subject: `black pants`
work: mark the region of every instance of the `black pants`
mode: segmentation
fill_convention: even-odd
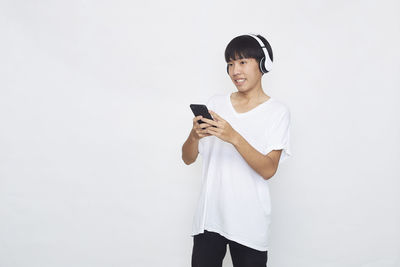
[[[233,265],[235,267],[267,267],[268,251],[261,251],[253,249],[226,238],[218,233],[212,232],[205,230],[204,233],[193,236],[194,242],[192,256],[192,267],[222,267],[224,256],[225,258],[227,243],[229,247]]]

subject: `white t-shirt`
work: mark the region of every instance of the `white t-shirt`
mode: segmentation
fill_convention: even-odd
[[[214,136],[208,136],[200,139],[198,148],[202,159],[202,186],[193,222],[192,236],[200,233],[204,233],[204,229],[218,233],[231,240],[257,250],[264,251],[268,250],[269,230],[271,219],[271,208],[268,181],[252,169],[233,145]],[[265,155],[273,150],[283,149],[281,155],[280,164],[290,156],[289,138],[290,122],[290,113],[287,106],[271,97],[267,101],[244,113],[237,113],[231,102],[230,94],[218,94],[211,97],[206,104],[209,109],[215,112],[226,121],[257,150]]]

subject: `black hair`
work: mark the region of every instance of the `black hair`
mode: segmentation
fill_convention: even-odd
[[[247,58],[254,58],[259,65],[261,59],[264,57],[264,53],[260,45],[254,37],[247,35],[242,35],[237,37],[236,37],[230,41],[225,50],[225,60],[227,63],[232,60]],[[256,35],[264,44],[269,54],[269,58],[273,61],[273,54],[272,49],[270,45],[266,39],[260,35]]]

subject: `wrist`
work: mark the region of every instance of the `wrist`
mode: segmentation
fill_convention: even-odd
[[[192,142],[198,141],[198,139],[195,134],[193,129],[190,133],[189,137],[191,141],[194,141]]]
[[[241,140],[242,136],[237,132],[235,132],[235,134],[233,136],[231,143],[233,145],[236,147],[238,146]]]

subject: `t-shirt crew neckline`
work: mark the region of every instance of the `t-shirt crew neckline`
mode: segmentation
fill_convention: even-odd
[[[235,116],[240,117],[242,117],[254,112],[256,110],[260,109],[260,107],[265,105],[269,103],[274,99],[271,97],[267,100],[260,104],[250,110],[249,111],[240,113],[235,110],[231,101],[231,97],[232,93],[228,93],[227,96],[228,103],[230,107],[230,108]]]

